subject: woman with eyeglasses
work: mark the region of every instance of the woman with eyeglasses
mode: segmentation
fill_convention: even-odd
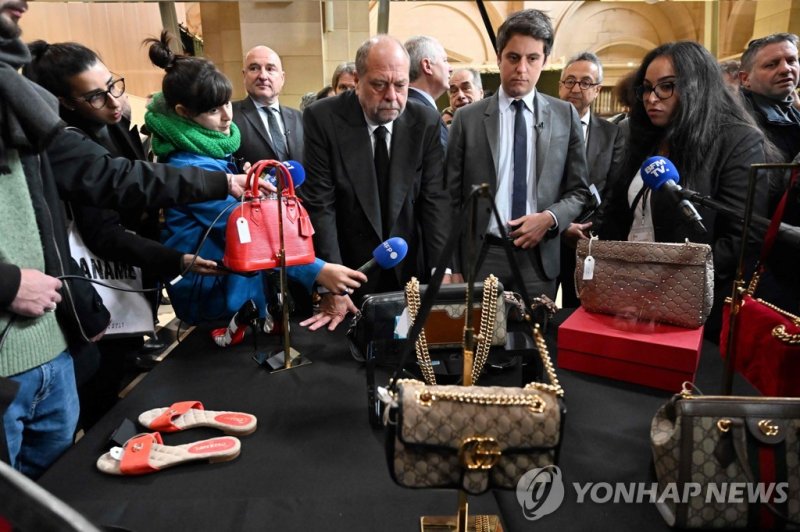
[[[712,209],[696,206],[708,233],[703,233],[688,219],[682,215],[675,199],[664,190],[651,191],[644,186],[640,169],[643,162],[652,156],[663,156],[674,162],[680,177],[680,186],[715,200],[743,213],[747,194],[750,165],[765,162],[765,142],[762,134],[735,96],[725,86],[717,61],[705,48],[696,42],[682,41],[661,45],[646,55],[634,78],[635,101],[630,111],[630,133],[627,144],[627,156],[617,183],[602,212],[600,235],[603,239],[666,242],[682,242],[687,238],[692,242],[709,243],[713,250],[715,282],[714,307],[706,326],[706,337],[718,342],[721,312],[725,297],[730,294],[737,267],[742,227],[740,221],[715,213]],[[758,182],[753,214],[766,215],[767,181]]]
[[[80,130],[93,140],[107,149],[112,156],[135,160],[146,160],[138,130],[130,127],[130,117],[126,115],[125,79],[111,72],[94,51],[78,43],[48,43],[42,40],[28,44],[33,59],[24,69],[24,74],[41,85],[58,98],[60,116],[70,126]],[[166,247],[159,242],[159,225],[158,212],[144,212],[140,210],[116,211],[71,203],[68,209],[84,242],[99,258],[142,268],[144,288],[155,288],[159,280],[168,280],[177,276],[191,263],[194,256]],[[97,345],[100,351],[99,363],[89,352],[74,357],[81,401],[81,426],[88,430],[116,401],[125,372],[125,364],[152,364],[152,354],[143,350],[143,335],[134,337],[102,339]],[[205,273],[216,272],[214,262],[198,257],[193,264],[194,271]],[[154,319],[158,296],[152,292],[145,295],[153,308],[150,319]]]

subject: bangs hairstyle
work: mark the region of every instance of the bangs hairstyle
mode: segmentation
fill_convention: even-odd
[[[159,39],[146,39],[143,44],[149,44],[149,56],[152,63],[166,71],[162,84],[162,91],[165,101],[171,110],[180,103],[194,116],[224,105],[230,101],[232,93],[232,83],[212,62],[202,58],[176,54],[168,47],[171,39],[167,31],[163,31]]]
[[[40,85],[57,97],[70,98],[72,90],[68,79],[87,70],[97,63],[101,61],[98,55],[90,49],[78,43],[69,42],[49,44],[43,40],[38,40],[28,44],[32,57],[32,61],[23,67],[22,74]]]
[[[629,164],[633,174],[644,159],[649,156],[663,139],[668,141],[670,157],[690,188],[694,180],[701,179],[706,156],[711,149],[723,127],[735,125],[756,126],[736,96],[725,86],[717,60],[701,45],[692,41],[680,41],[661,45],[646,55],[634,78],[634,87],[642,86],[648,66],[658,57],[665,56],[671,60],[675,76],[675,90],[672,98],[679,98],[669,123],[664,129],[653,126],[646,113],[643,102],[636,99],[631,107],[630,119],[631,133],[629,140]]]

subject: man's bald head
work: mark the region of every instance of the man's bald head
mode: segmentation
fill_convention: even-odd
[[[251,98],[265,105],[269,105],[277,101],[285,81],[285,75],[280,58],[276,52],[267,46],[260,45],[252,48],[244,56],[243,78],[246,91]]]

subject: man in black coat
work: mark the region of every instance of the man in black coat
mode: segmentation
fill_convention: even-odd
[[[624,151],[624,135],[619,127],[591,112],[591,105],[601,91],[603,78],[603,70],[602,65],[596,55],[590,52],[583,52],[571,58],[564,67],[559,84],[559,98],[573,104],[581,120],[584,136],[589,183],[594,185],[601,201],[613,187],[615,177],[623,161]],[[587,239],[594,220],[593,211],[597,204],[595,199],[590,199],[582,214],[577,219],[578,223],[571,223],[562,235],[560,284],[562,288],[562,307],[571,308],[579,306],[580,302],[575,292],[574,273],[576,260],[575,253],[577,241],[581,239]]]
[[[356,268],[368,261],[375,247],[389,237],[403,237],[410,249],[405,259],[395,270],[372,275],[359,293],[400,289],[411,276],[425,278],[429,276],[445,243],[450,228],[450,206],[443,184],[443,152],[439,136],[440,117],[436,111],[413,102],[406,103],[409,79],[409,58],[403,46],[392,37],[382,35],[370,39],[359,48],[356,58],[358,79],[356,89],[314,103],[304,112],[306,182],[302,191],[316,232],[314,239],[316,254],[324,260]],[[332,329],[342,321],[349,302],[346,295],[323,294],[322,313],[304,323],[316,328],[326,324]]]
[[[246,162],[253,164],[261,160],[270,159],[281,161],[293,160],[303,163],[303,137],[302,114],[297,110],[279,104],[279,97],[285,81],[285,75],[280,58],[273,50],[265,46],[256,46],[247,52],[244,60],[243,77],[248,97],[233,103],[233,120],[240,130],[242,142],[240,148],[234,155],[241,165]]]
[[[447,55],[443,47],[436,39],[426,36],[416,36],[407,40],[404,45],[409,55],[410,61],[409,77],[410,83],[407,99],[417,101],[439,112],[435,100],[447,91],[449,87],[449,80],[452,69],[449,63]],[[447,148],[448,129],[444,121],[440,119],[440,139],[445,153]]]

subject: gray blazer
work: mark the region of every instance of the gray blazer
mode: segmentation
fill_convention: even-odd
[[[233,121],[241,131],[241,147],[233,154],[238,162],[247,162],[254,163],[261,160],[277,158],[270,139],[257,108],[251,99],[248,97],[242,100],[233,102]],[[303,147],[303,136],[302,115],[299,110],[280,105],[280,110],[285,129],[289,159],[303,163],[304,152]]]
[[[545,274],[550,280],[558,276],[560,259],[558,235],[579,215],[588,196],[588,176],[581,123],[573,106],[569,103],[544,95],[537,91],[534,102],[537,129],[536,154],[537,205],[540,211],[549,210],[557,217],[558,227],[547,234],[540,244],[531,250],[532,260],[539,260]],[[459,209],[473,185],[488,182],[493,194],[496,190],[499,117],[498,94],[461,108],[456,115],[449,132],[446,171],[446,185],[450,192],[454,209]],[[475,244],[479,250],[489,221],[489,211],[480,208],[477,219],[478,239]],[[465,257],[461,256],[455,267],[460,268]]]

